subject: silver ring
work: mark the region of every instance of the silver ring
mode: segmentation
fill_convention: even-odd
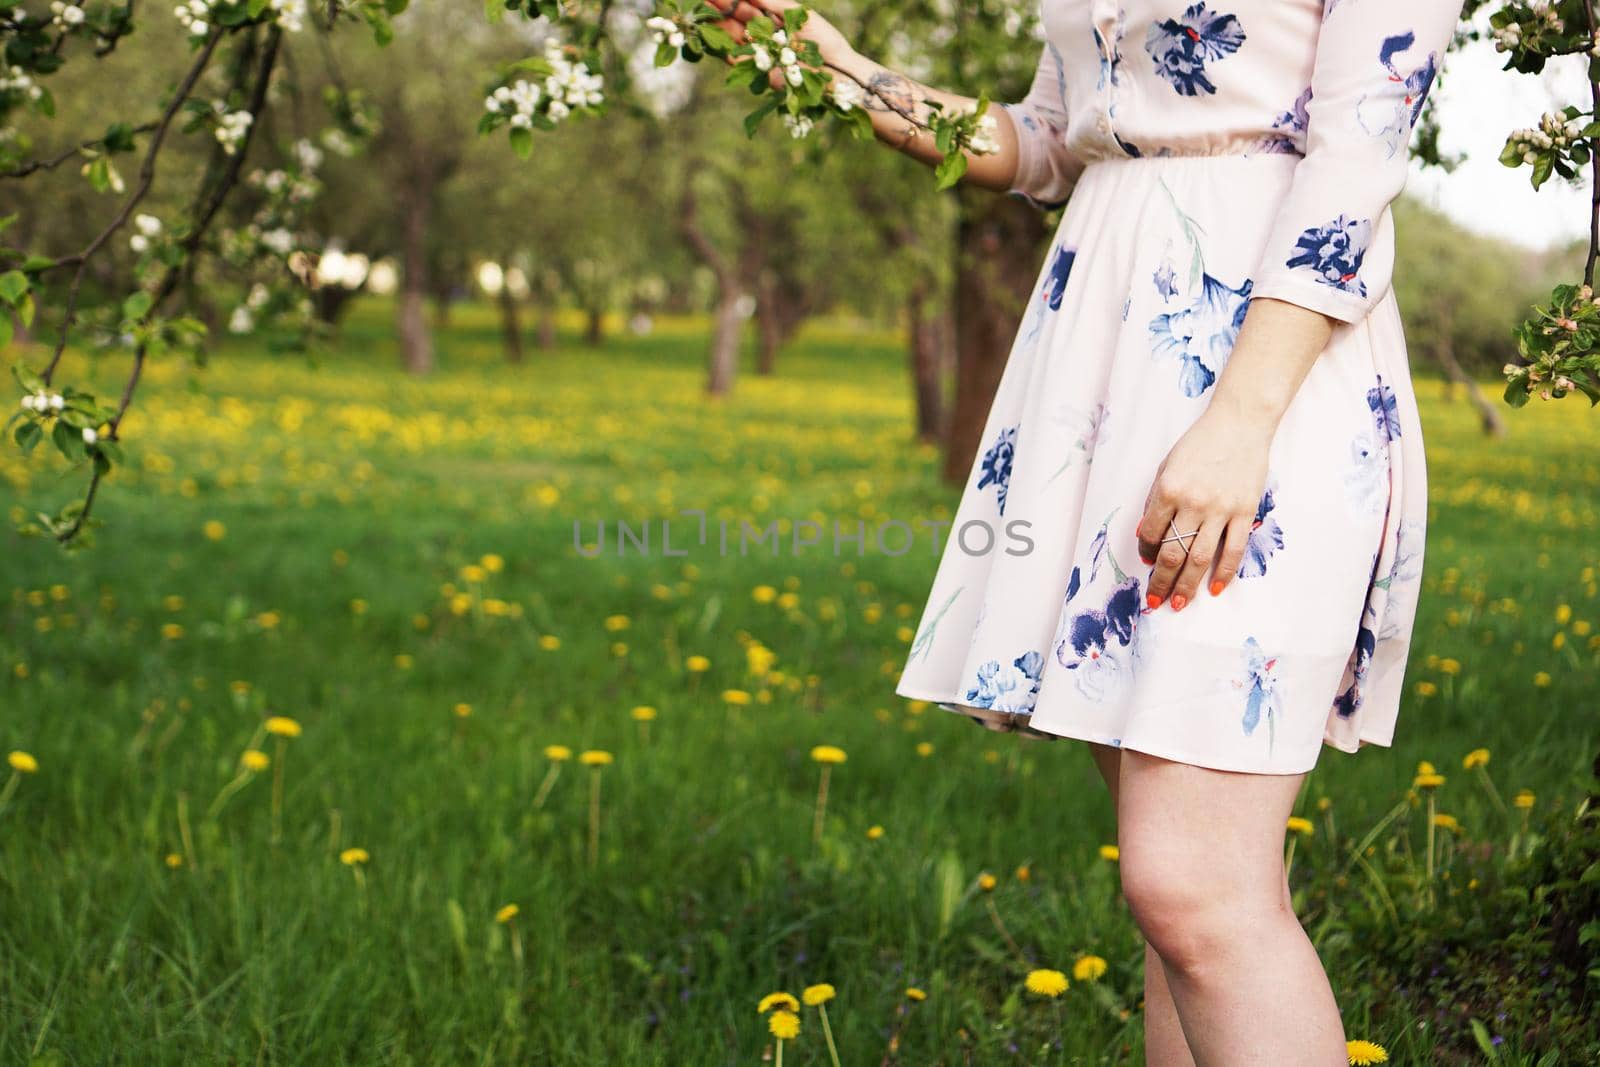
[[[1188,533],[1181,533],[1176,529],[1175,518],[1169,519],[1169,529],[1173,530],[1173,535],[1162,539],[1162,544],[1175,540],[1182,544],[1187,555],[1190,549],[1189,545],[1184,542],[1184,538],[1192,538],[1198,534],[1198,529]]]

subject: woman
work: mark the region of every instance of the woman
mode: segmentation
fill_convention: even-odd
[[[1392,741],[1422,564],[1427,477],[1404,340],[1391,286],[1394,240],[1389,206],[1406,181],[1408,139],[1457,23],[1461,0],[1043,0],[1045,47],[1028,97],[997,109],[994,153],[971,157],[966,182],[1066,208],[1008,361],[898,692],[967,714],[993,729],[1088,741],[1117,809],[1123,890],[1146,940],[1146,1046],[1150,1064],[1342,1065],[1346,1054],[1339,1011],[1317,956],[1292,911],[1283,862],[1284,823],[1324,743],[1347,751]],[[973,100],[924,86],[862,57],[816,13],[803,27],[835,74],[864,86],[878,139],[926,163],[940,156],[920,124],[931,104],[970,109]],[[781,17],[790,0],[719,0],[732,33],[759,12]]]

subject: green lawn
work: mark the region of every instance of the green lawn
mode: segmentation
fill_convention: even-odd
[[[1111,816],[1084,748],[995,737],[950,714],[908,706],[891,692],[937,559],[925,534],[909,555],[731,554],[689,543],[687,555],[576,556],[572,520],[659,521],[696,508],[717,519],[948,517],[956,492],[937,481],[938,455],[909,441],[910,403],[897,338],[831,323],[809,329],[773,379],[743,378],[732,398],[709,404],[699,392],[704,323],[667,321],[646,339],[619,335],[597,352],[569,343],[506,368],[488,309],[461,308],[440,341],[442,370],[424,382],[400,375],[383,308],[362,307],[320,367],[234,343],[205,372],[154,366],[127,427],[130,463],[100,494],[98,544],[76,557],[4,529],[0,540],[0,747],[38,757],[0,814],[0,1063],[747,1064],[773,1044],[755,1005],[766,992],[831,982],[830,1024],[844,1064],[1139,1063],[1139,940],[1117,897]],[[1469,1019],[1480,1020],[1503,1062],[1578,1062],[1596,1048],[1539,943],[1502,938],[1538,876],[1509,856],[1572,824],[1600,738],[1593,695],[1600,655],[1600,417],[1576,399],[1507,412],[1510,434],[1486,441],[1469,407],[1420,380],[1433,497],[1422,601],[1397,746],[1350,756],[1326,749],[1302,801],[1317,833],[1296,842],[1294,880],[1302,911],[1332,969],[1351,1035],[1385,1043],[1395,1063],[1480,1062]],[[0,455],[0,503],[54,508],[78,483],[48,461],[25,464],[10,445]],[[1426,881],[1426,807],[1404,803],[1420,759],[1447,775],[1435,802],[1464,828],[1435,834],[1435,879]],[[1110,969],[1048,1003],[1021,990],[1028,967],[1071,969],[1081,955],[1103,956]],[[1534,808],[1503,813],[1461,758],[1482,746],[1500,796],[1533,790]],[[821,842],[812,844],[818,744],[838,745]],[[815,1008],[784,1062],[830,1063]],[[615,754],[602,771],[546,758],[551,743]],[[253,739],[273,761],[218,804]],[[598,863],[588,864],[591,777],[601,778]],[[259,732],[265,715],[292,716],[304,733],[282,743]],[[281,840],[273,844],[274,773],[282,772]],[[1359,839],[1399,803],[1398,815],[1362,850]]]

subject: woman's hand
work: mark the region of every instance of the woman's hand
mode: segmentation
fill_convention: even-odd
[[[781,27],[783,23],[783,12],[799,6],[794,0],[708,0],[726,16],[717,24],[732,35],[737,43],[744,44],[749,40],[745,27],[750,20],[765,14]],[[854,54],[854,49],[840,32],[823,16],[811,9],[797,37],[815,42],[825,63],[831,66],[844,67]],[[783,76],[776,65],[768,75],[773,88],[781,88]],[[741,61],[749,57],[737,57],[734,61]]]
[[[1140,558],[1155,565],[1147,586],[1147,605],[1154,609],[1170,596],[1173,610],[1179,610],[1194,597],[1208,570],[1216,566],[1209,590],[1216,596],[1233,578],[1240,567],[1265,485],[1272,427],[1214,404],[1199,416],[1162,461],[1137,528]],[[1196,536],[1160,543],[1173,534],[1172,523],[1182,535],[1198,530]]]

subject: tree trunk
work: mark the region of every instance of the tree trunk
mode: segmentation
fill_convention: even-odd
[[[944,431],[945,416],[942,383],[941,337],[937,322],[929,313],[927,305],[927,284],[919,280],[908,297],[907,312],[909,323],[908,351],[915,403],[916,432],[919,441],[931,443],[940,440]]]
[[[944,477],[957,484],[966,478],[980,447],[984,425],[1039,269],[1039,248],[1047,233],[1042,213],[1022,199],[966,190],[958,233],[955,311],[956,353],[956,397],[946,442]]]
[[[340,285],[326,285],[314,291],[313,302],[313,312],[318,320],[329,325],[338,325],[351,300],[356,294],[357,290],[348,289]]]
[[[598,347],[604,342],[604,309],[589,309],[587,313],[587,320],[585,336],[585,343],[591,347]]]
[[[756,320],[758,345],[756,367],[756,374],[769,377],[775,373],[777,353],[783,342],[783,327],[778,288],[769,272],[760,272],[756,278]]]
[[[557,343],[557,336],[555,308],[553,301],[541,305],[538,326],[538,344],[541,349],[548,350],[555,348]]]
[[[507,362],[518,365],[524,361],[524,355],[518,301],[511,293],[508,286],[502,285],[498,295],[504,349]]]
[[[410,374],[426,374],[434,368],[434,356],[431,335],[426,315],[429,284],[427,269],[426,242],[430,211],[430,194],[421,181],[415,181],[404,194],[402,229],[402,262],[403,274],[398,329],[404,364]]]
[[[1505,428],[1497,407],[1486,398],[1476,382],[1465,371],[1455,357],[1451,330],[1452,318],[1448,308],[1438,307],[1434,343],[1427,349],[1443,370],[1451,386],[1461,388],[1478,413],[1483,431],[1488,436],[1497,437],[1505,435]]]
[[[742,318],[739,307],[742,294],[735,279],[719,278],[719,297],[715,318],[715,325],[708,365],[707,393],[714,396],[726,395],[732,389],[737,369]]]
[[[738,361],[741,320],[739,307],[743,293],[741,275],[734,260],[722,253],[698,226],[697,201],[692,185],[686,185],[679,212],[679,232],[694,254],[713,274],[717,281],[718,295],[713,336],[708,358],[707,393],[713,396],[725,395],[732,389]]]

